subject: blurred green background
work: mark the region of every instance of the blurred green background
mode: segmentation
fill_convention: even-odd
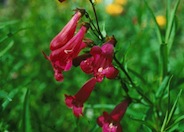
[[[96,118],[101,115],[103,111],[111,111],[116,104],[123,100],[125,94],[118,80],[110,80],[106,79],[101,83],[97,85],[85,105],[84,116],[78,120],[74,117],[71,110],[67,108],[64,102],[64,94],[74,95],[80,88],[91,76],[87,75],[81,71],[79,67],[73,68],[69,71],[64,73],[64,82],[60,83],[56,82],[53,75],[53,71],[50,62],[46,60],[42,54],[43,50],[46,54],[50,53],[49,48],[51,40],[64,26],[70,19],[73,13],[73,9],[80,7],[84,8],[90,13],[92,13],[92,9],[88,1],[77,1],[73,0],[61,3],[56,0],[49,1],[19,0],[1,0],[0,7],[0,132],[18,132],[22,131],[45,132],[80,131],[84,132],[93,131],[101,131],[96,122]],[[129,0],[125,6],[122,14],[114,16],[110,15],[105,11],[107,5],[102,2],[96,5],[97,13],[99,18],[100,26],[109,35],[115,35],[118,42],[116,46],[119,61],[124,61],[126,67],[134,71],[129,73],[136,84],[142,87],[145,94],[152,99],[161,83],[161,74],[160,45],[155,31],[156,27],[150,14],[143,1],[133,0]],[[169,57],[169,68],[172,75],[173,75],[170,86],[171,92],[171,102],[173,103],[180,89],[184,89],[184,49],[184,6],[181,1],[176,14],[176,20],[177,24],[176,33],[172,48]],[[145,127],[141,123],[130,118],[144,119],[148,107],[138,103],[132,103],[128,109],[121,123],[125,132],[147,131],[149,130]],[[155,15],[165,15],[166,5],[166,0],[147,1]],[[175,115],[180,116],[184,114],[183,94],[182,93]],[[129,93],[135,98],[139,95],[133,90]],[[177,131],[183,131],[182,121],[178,126]],[[163,110],[165,110],[166,98],[163,98]],[[151,123],[156,123],[158,119],[151,119]],[[94,38],[89,31],[87,35],[89,37]],[[138,73],[142,80],[134,74]],[[171,6],[175,3],[171,1]],[[165,29],[162,28],[163,34]]]

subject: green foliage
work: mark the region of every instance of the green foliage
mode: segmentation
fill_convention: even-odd
[[[42,1],[20,0],[12,1],[6,0],[6,3],[0,3],[0,96],[0,131],[4,132],[8,131],[43,132],[79,131],[100,132],[101,128],[96,123],[96,118],[101,115],[103,111],[109,112],[121,101],[128,96],[132,97],[132,102],[121,122],[124,131],[130,132],[139,131],[147,132],[151,131],[160,132],[184,131],[183,122],[184,124],[184,106],[183,101],[184,94],[182,91],[184,88],[184,54],[183,50],[184,46],[184,6],[180,0],[173,1],[169,0],[161,1],[157,0],[153,1],[143,0],[145,1],[130,0],[124,8],[125,12],[118,16],[111,16],[105,12],[105,8],[106,4],[102,3],[95,5],[100,27],[103,35],[115,35],[117,42],[115,49],[115,58],[113,63],[120,71],[119,77],[113,80],[106,79],[101,83],[96,85],[94,90],[84,106],[84,116],[77,120],[73,115],[71,109],[67,108],[64,102],[64,94],[75,94],[90,77],[81,71],[79,67],[74,67],[69,71],[64,73],[65,78],[63,83],[56,82],[53,76],[53,71],[49,61],[44,58],[42,51],[49,55],[49,44],[52,39],[63,27],[69,20],[73,14],[72,10],[78,7],[86,8],[89,14],[94,12],[88,1],[71,1],[60,3],[57,0],[53,1]],[[156,19],[157,15],[166,15],[166,27],[160,27]],[[93,38],[96,44],[102,44],[89,30],[87,37]],[[95,21],[95,17],[92,14],[91,18]],[[89,21],[84,16],[83,20]]]

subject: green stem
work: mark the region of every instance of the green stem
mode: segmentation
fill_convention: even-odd
[[[85,14],[86,18],[88,18],[89,19],[90,27],[95,36],[99,39],[98,33],[99,34],[98,30],[94,24],[93,20],[91,18],[87,12]],[[96,34],[96,32],[97,32],[97,33]]]
[[[145,100],[146,101],[151,105],[153,105],[153,104],[150,99],[145,96],[140,89],[141,89],[141,88],[135,85],[128,73],[125,69],[123,65],[120,63],[116,57],[115,55],[114,58],[114,59],[116,63],[117,63],[120,68],[124,73],[130,82],[130,83],[135,89]]]
[[[101,40],[102,40],[103,42],[104,38],[102,34],[99,26],[98,19],[95,7],[94,2],[93,4],[92,0],[89,0],[92,6],[92,7],[95,17],[97,27],[97,31],[99,34]]]
[[[162,64],[162,79],[164,79],[164,78],[168,73],[168,45],[166,44],[161,44],[160,49],[160,53]]]

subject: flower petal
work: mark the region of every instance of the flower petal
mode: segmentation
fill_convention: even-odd
[[[72,103],[74,99],[74,98],[75,97],[71,96],[65,94],[65,101],[66,105],[70,108],[73,108],[73,103]]]
[[[76,117],[79,117],[83,115],[83,106],[77,106],[79,107],[74,106],[73,108],[73,112]]]
[[[88,58],[88,59],[81,62],[80,65],[81,69],[86,73],[88,74],[93,73],[93,65],[94,57],[90,57],[92,58]]]
[[[102,51],[100,47],[98,46],[93,46],[90,52],[91,56],[92,54],[93,56],[97,54],[101,54]]]
[[[107,68],[103,70],[103,74],[105,74],[105,76],[109,79],[113,79],[118,75],[119,71],[115,68],[112,66],[111,67],[107,67]]]
[[[82,14],[80,10],[77,10],[73,17],[71,19],[60,32],[56,37],[53,37],[55,38],[51,41],[50,48],[52,51],[57,49],[65,45],[74,35],[77,25],[78,20],[80,19],[83,14]]]

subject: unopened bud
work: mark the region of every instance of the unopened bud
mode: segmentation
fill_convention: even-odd
[[[106,37],[106,42],[108,42],[114,45],[115,46],[117,42],[117,41],[114,36],[115,35]]]

